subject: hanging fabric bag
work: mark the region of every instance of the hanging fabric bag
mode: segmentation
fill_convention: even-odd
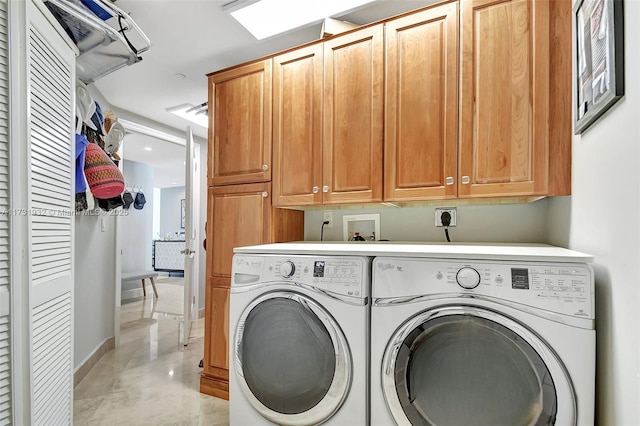
[[[120,195],[125,189],[124,178],[121,172],[109,158],[102,148],[94,143],[90,143],[86,148],[84,169],[86,179],[92,193],[96,198],[107,199]]]

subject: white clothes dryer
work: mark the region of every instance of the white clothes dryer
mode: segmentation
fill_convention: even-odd
[[[314,425],[351,426],[368,424],[369,337],[371,260],[367,257],[248,254],[236,254],[233,259],[230,305],[230,425],[237,426],[268,424],[289,425]]]
[[[461,258],[456,259],[379,257],[373,263],[371,323],[371,425],[594,425],[595,366],[594,289],[592,268],[586,263],[574,263],[576,252],[567,251],[567,257],[555,256],[563,250],[556,247],[518,249],[500,259],[485,246],[486,259]],[[529,250],[543,250],[532,256],[526,255]],[[545,261],[529,261],[537,258]]]

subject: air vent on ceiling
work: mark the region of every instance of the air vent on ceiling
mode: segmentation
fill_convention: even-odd
[[[182,118],[206,128],[208,127],[208,102],[204,102],[197,105],[188,104],[177,105],[179,106],[165,109],[169,112]]]

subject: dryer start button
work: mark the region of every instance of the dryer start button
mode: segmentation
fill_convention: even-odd
[[[472,289],[478,286],[480,282],[481,278],[479,272],[473,268],[469,267],[464,267],[457,271],[456,280],[458,284],[462,287],[466,289]]]

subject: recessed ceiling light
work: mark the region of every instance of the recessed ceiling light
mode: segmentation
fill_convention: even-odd
[[[179,183],[175,182],[172,182],[172,185],[176,185]]]
[[[182,73],[175,73],[175,75],[177,78],[184,79],[186,78],[186,75]]]
[[[261,0],[229,13],[257,39],[260,40],[302,26],[306,24],[350,10],[362,5],[373,2],[375,0],[328,0],[318,1],[282,0]]]
[[[148,151],[152,151],[152,148],[150,147],[144,147],[144,150]]]

